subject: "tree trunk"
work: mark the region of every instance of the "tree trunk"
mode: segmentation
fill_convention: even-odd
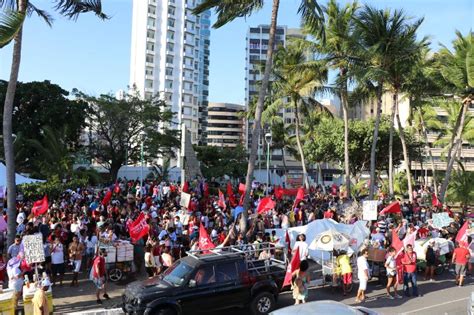
[[[375,191],[375,183],[376,175],[375,177],[376,165],[376,154],[378,138],[379,127],[381,118],[382,96],[383,88],[383,80],[379,84],[377,91],[377,98],[376,117],[373,136],[373,140],[371,149],[370,170],[370,177],[369,196],[369,200],[373,200]]]
[[[246,179],[246,187],[244,201],[244,206],[245,210],[241,218],[240,225],[240,231],[245,234],[247,230],[248,211],[247,211],[250,205],[250,193],[258,147],[258,143],[261,129],[261,116],[264,106],[265,97],[267,93],[272,65],[272,61],[277,23],[278,12],[280,0],[273,0],[270,30],[269,31],[269,40],[267,52],[267,59],[265,65],[265,69],[259,93],[257,104],[255,111],[255,117],[252,128],[252,141],[248,164]]]
[[[456,152],[457,152],[462,144],[462,134],[464,127],[464,123],[468,108],[471,101],[469,98],[465,100],[461,109],[460,115],[457,126],[456,130],[455,139],[454,145],[450,147],[448,158],[448,160],[445,177],[442,185],[440,191],[439,199],[441,203],[444,203],[444,199],[449,182],[455,159]],[[454,156],[451,156],[451,153],[454,149]]]
[[[3,136],[4,150],[6,169],[6,177],[8,214],[8,227],[7,246],[13,244],[16,233],[16,218],[17,214],[16,207],[16,194],[15,171],[12,118],[14,101],[18,78],[21,59],[22,35],[22,31],[23,27],[21,27],[14,40],[14,44],[13,48],[12,57],[11,71],[4,102],[3,115]],[[18,12],[22,13],[26,12],[27,0],[18,0]]]
[[[436,171],[433,157],[431,147],[429,146],[427,130],[426,129],[424,120],[421,109],[419,107],[418,110],[420,117],[421,121],[421,125],[425,143],[425,149],[427,150],[430,160],[430,162],[432,170],[432,175],[435,195],[438,196],[438,185],[436,179]]]
[[[303,184],[306,189],[310,188],[309,182],[308,175],[305,163],[305,158],[303,150],[301,143],[299,130],[300,128],[300,123],[299,112],[298,101],[294,99],[293,101],[295,110],[295,116],[296,120],[295,127],[295,132],[297,145],[301,161],[302,168],[303,174]]]
[[[396,112],[396,118],[402,145],[402,149],[405,163],[405,169],[407,178],[409,199],[411,203],[412,201],[413,203],[413,186],[411,174],[411,163],[405,136],[403,128],[401,122],[398,109],[398,92],[395,92],[394,97],[395,106]]]
[[[284,176],[288,175],[287,174],[287,167],[286,163],[285,152],[284,148],[281,149],[282,153],[282,161],[284,172]]]
[[[394,93],[393,96],[392,101],[392,105],[390,119],[390,123],[389,144],[389,167],[388,172],[389,192],[390,196],[394,196],[394,190],[393,175],[394,171],[393,162],[393,145],[394,125],[395,121],[396,105],[396,93]]]
[[[351,199],[351,185],[350,170],[349,147],[349,125],[348,110],[347,89],[347,85],[345,79],[344,81],[343,90],[340,97],[341,99],[342,110],[344,125],[344,159],[345,179],[345,183],[347,195],[347,198]],[[340,73],[343,73],[342,69]]]

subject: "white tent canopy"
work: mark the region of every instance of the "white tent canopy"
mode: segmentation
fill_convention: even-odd
[[[33,179],[22,175],[20,174],[15,174],[15,179],[16,185],[27,184],[31,183],[44,182],[44,180]],[[2,163],[0,163],[0,186],[6,187],[6,166]]]
[[[349,245],[350,249],[357,253],[364,241],[370,234],[370,230],[366,227],[367,221],[358,221],[354,224],[345,224],[339,223],[331,219],[319,219],[311,222],[307,225],[289,228],[288,231],[291,243],[291,248],[294,248],[294,245],[297,240],[297,236],[302,233],[306,235],[306,243],[309,245],[324,232],[331,230],[335,230],[342,234],[350,236]],[[309,248],[309,254],[312,259],[316,261],[325,260],[330,258],[329,252],[327,252],[315,249]],[[276,231],[276,235],[279,239],[279,243],[283,246],[285,246],[285,229],[267,229],[266,232]]]

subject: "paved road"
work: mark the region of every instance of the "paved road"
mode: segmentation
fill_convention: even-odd
[[[385,289],[375,281],[371,281],[368,286],[367,301],[362,305],[385,315],[398,314],[435,315],[442,314],[457,315],[466,314],[468,299],[474,290],[474,278],[470,279],[464,287],[457,287],[454,283],[454,276],[447,272],[435,282],[419,281],[419,290],[422,296],[415,298],[407,298],[392,300],[385,298]],[[95,303],[94,288],[90,281],[83,279],[78,288],[71,288],[67,286],[54,288],[55,315],[88,310],[99,309]],[[309,290],[309,301],[326,300],[326,299],[339,301],[349,305],[356,305],[354,299],[357,288],[356,284],[350,297],[343,297],[341,290],[334,290],[330,287],[314,287]],[[119,305],[121,294],[125,286],[111,284],[109,293],[114,299],[104,302],[103,308],[113,308]],[[277,308],[293,305],[293,301],[289,292],[285,292],[280,295]],[[249,314],[246,310],[235,309],[224,313],[229,315]]]

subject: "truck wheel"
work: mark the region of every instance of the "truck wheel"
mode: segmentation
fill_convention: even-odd
[[[275,298],[273,294],[266,292],[262,292],[255,296],[252,301],[251,306],[251,310],[254,315],[265,315],[267,314],[275,308]]]

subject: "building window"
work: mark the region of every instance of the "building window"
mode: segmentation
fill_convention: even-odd
[[[156,13],[156,7],[153,5],[149,5],[148,8],[148,13],[151,14],[155,15]]]
[[[168,9],[168,14],[174,15],[175,13],[175,7],[171,6],[169,6]]]
[[[151,92],[145,92],[145,99],[150,100],[152,99],[153,95]]]
[[[147,21],[147,25],[151,27],[155,27],[155,19],[151,17],[148,17]]]
[[[183,87],[184,85],[184,89],[188,91],[192,91],[192,85],[193,87],[192,83],[188,82],[184,82]]]
[[[146,47],[146,49],[150,51],[154,51],[154,44],[150,42],[147,42]]]
[[[193,64],[193,60],[194,59],[190,58],[185,57],[184,60],[184,64],[187,65],[192,66]]]
[[[173,64],[174,60],[173,56],[169,55],[166,55],[166,63]]]
[[[165,100],[171,102],[173,98],[173,94],[171,93],[166,93],[165,96]]]
[[[145,81],[145,88],[153,88],[153,81],[148,79],[146,80]]]
[[[167,35],[167,39],[170,40],[174,40],[174,36],[175,32],[170,30],[168,30]]]
[[[323,181],[333,181],[333,174],[329,174],[325,173],[327,174],[323,174]]]
[[[172,89],[173,87],[173,81],[171,80],[165,80],[165,88]]]
[[[153,74],[153,68],[149,67],[146,67],[146,75],[148,75],[152,76]]]
[[[168,42],[166,45],[166,46],[167,51],[171,51],[170,52],[174,51],[174,43],[172,43]]]
[[[188,30],[194,31],[195,27],[194,23],[190,21],[187,21],[186,24],[187,31]]]
[[[146,62],[148,63],[152,63],[154,62],[154,58],[153,55],[147,54],[146,57]]]
[[[194,78],[193,77],[193,71],[191,70],[185,70],[184,73],[184,77],[190,79]]]
[[[175,26],[175,19],[169,18],[168,21],[168,26],[173,27]]]
[[[151,30],[147,30],[147,38],[152,39],[156,38],[155,37],[155,31]]]
[[[183,114],[186,115],[191,115],[191,108],[187,107],[183,107]]]
[[[188,94],[183,94],[183,99],[182,97],[183,102],[190,103],[192,102],[192,96]]]
[[[173,68],[167,67],[165,71],[165,74],[168,76],[172,76],[173,74]]]

